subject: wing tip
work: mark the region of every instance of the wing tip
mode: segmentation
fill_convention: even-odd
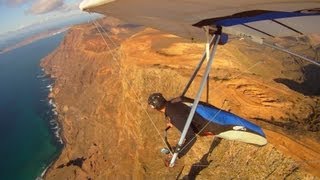
[[[83,11],[87,11],[91,8],[93,8],[103,4],[109,3],[114,1],[116,0],[83,0],[79,5],[79,9]]]

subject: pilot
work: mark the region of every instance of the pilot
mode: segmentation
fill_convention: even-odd
[[[213,135],[216,137],[231,140],[236,140],[261,146],[265,145],[267,141],[263,132],[260,127],[244,119],[229,112],[224,111],[204,102],[200,101],[198,105],[190,126],[187,132],[183,145],[178,149],[179,153],[178,157],[181,158],[188,152],[197,140],[197,135],[204,136]],[[167,130],[173,126],[177,128],[182,133],[192,107],[194,100],[186,97],[180,97],[167,101],[161,93],[154,93],[149,96],[148,101],[150,107],[164,113],[167,121]]]

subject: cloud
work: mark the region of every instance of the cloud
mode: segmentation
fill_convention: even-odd
[[[0,5],[2,5],[2,4],[7,6],[10,7],[15,7],[26,3],[31,1],[33,0],[0,0]]]
[[[65,8],[65,4],[63,0],[38,0],[34,2],[30,8],[30,9],[27,10],[26,13],[31,14],[43,14],[48,13],[52,11],[60,10]]]
[[[75,3],[67,3],[69,4],[65,3],[63,6],[63,7],[60,8],[59,11],[65,13],[63,12],[68,12],[76,10],[79,10],[79,4]]]
[[[0,6],[5,6],[13,8],[24,6],[25,9],[26,7],[25,13],[27,14],[36,15],[49,13],[54,11],[58,12],[63,13],[76,10],[79,10],[78,6],[79,4],[82,0],[73,0],[73,2],[69,2],[65,0],[0,0]]]

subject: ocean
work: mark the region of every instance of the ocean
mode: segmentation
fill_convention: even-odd
[[[0,136],[1,140],[0,147],[0,179],[20,180],[33,180],[40,176],[52,161],[55,160],[62,150],[63,144],[58,134],[60,129],[56,120],[57,119],[52,100],[48,99],[48,95],[52,89],[53,80],[46,76],[40,66],[40,60],[46,56],[57,47],[64,37],[64,32],[54,36],[34,42],[28,45],[0,55]]]

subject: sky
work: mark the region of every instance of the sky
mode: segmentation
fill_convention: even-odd
[[[81,12],[78,7],[78,6],[82,0],[0,0],[0,35],[5,35],[11,32],[16,31],[25,27],[30,26],[40,25],[45,23],[59,19],[61,20],[62,18],[67,19],[67,17],[74,15],[87,15],[87,13]]]

